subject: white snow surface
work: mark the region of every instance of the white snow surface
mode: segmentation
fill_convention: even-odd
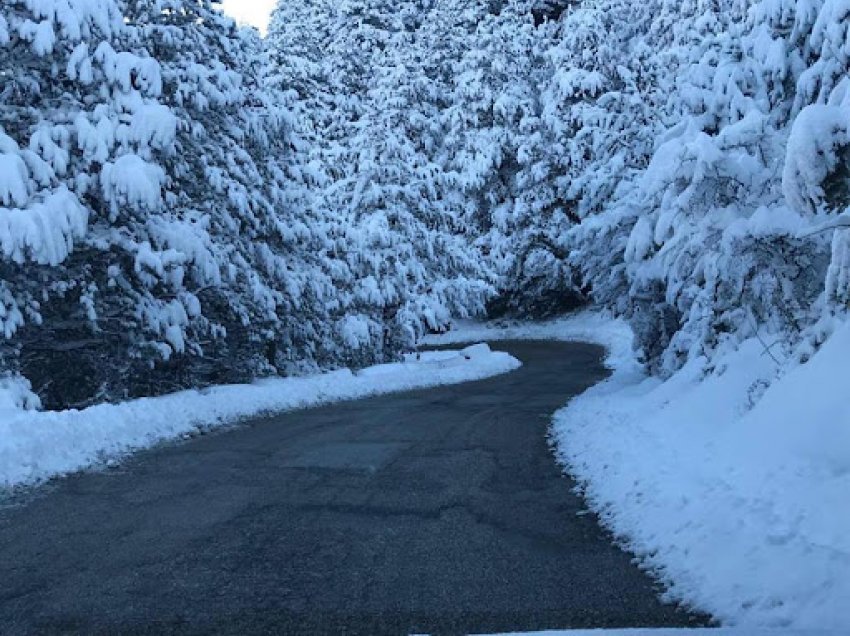
[[[823,630],[850,634],[850,450],[850,410],[846,398],[846,379],[850,373],[850,325],[842,326],[807,364],[781,370],[756,339],[747,341],[708,370],[705,360],[696,359],[666,381],[645,376],[631,353],[629,327],[592,313],[543,324],[504,327],[466,324],[444,336],[429,338],[433,342],[534,338],[593,341],[610,347],[607,363],[614,371],[611,378],[576,398],[555,414],[552,435],[558,458],[582,486],[590,505],[620,541],[668,586],[666,597],[710,613],[727,626],[749,634],[758,629],[787,629],[808,634]]]
[[[638,373],[641,367],[634,358],[632,350],[633,335],[626,322],[609,318],[600,312],[586,311],[560,319],[537,322],[499,321],[484,323],[468,320],[458,320],[454,322],[451,330],[446,333],[426,336],[420,341],[425,345],[444,345],[474,342],[494,342],[506,340],[557,340],[571,342],[589,342],[604,346],[607,350],[606,364],[613,369],[627,369]]]
[[[0,489],[36,484],[53,477],[104,464],[112,464],[131,453],[170,440],[188,437],[199,432],[267,413],[286,411],[387,393],[472,381],[515,370],[522,364],[507,353],[491,351],[485,344],[454,352],[425,352],[399,363],[380,365],[355,372],[344,370],[309,376],[261,380],[249,385],[231,385],[182,392],[160,397],[139,399],[117,404],[104,404],[77,411],[39,412],[25,409],[30,396],[23,386],[8,379],[0,380]]]

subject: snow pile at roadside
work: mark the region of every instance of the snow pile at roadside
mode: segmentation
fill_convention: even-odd
[[[850,401],[846,398],[850,370],[850,325],[840,328],[810,361],[783,374],[758,340],[746,342],[707,373],[704,361],[695,360],[667,381],[647,377],[634,358],[628,325],[590,312],[564,319],[537,324],[459,324],[457,329],[428,341],[443,343],[476,340],[532,339],[583,340],[609,346],[608,364],[614,371],[611,378],[576,398],[555,415],[552,435],[559,460],[583,486],[589,503],[615,535],[669,586],[667,596],[712,614],[726,626],[734,626],[749,634],[760,628],[793,628],[810,634],[822,629],[850,634]]]
[[[471,321],[456,321],[450,332],[426,336],[421,343],[427,345],[445,345],[471,342],[515,340],[555,340],[571,342],[587,342],[601,345],[607,348],[608,352],[606,363],[611,369],[629,369],[639,373],[640,367],[634,359],[632,331],[624,321],[611,319],[599,312],[587,311],[560,318],[541,322],[497,321],[486,323]]]
[[[0,488],[32,484],[100,463],[114,461],[130,453],[167,440],[188,436],[200,431],[266,413],[291,410],[379,394],[458,383],[489,377],[516,369],[522,364],[507,353],[493,352],[484,344],[459,351],[425,353],[408,357],[404,362],[368,368],[355,373],[347,370],[312,376],[261,380],[253,384],[221,386],[199,391],[187,391],[156,398],[144,398],[123,403],[98,405],[81,411],[43,412],[28,411],[21,408],[24,393],[13,382],[0,383]]]
[[[612,378],[575,399],[555,416],[554,435],[560,460],[584,486],[590,505],[599,512],[605,524],[669,586],[668,596],[710,612],[727,626],[850,630],[850,405],[846,393],[850,367],[850,325],[840,329],[812,360],[776,379],[777,367],[757,341],[746,342],[710,375],[697,360],[665,382],[636,375],[632,364],[618,368]]]

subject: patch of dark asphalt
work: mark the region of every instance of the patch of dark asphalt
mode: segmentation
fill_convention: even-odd
[[[551,342],[504,342],[493,346],[516,355],[525,365],[518,371],[484,381],[362,400],[259,419],[224,432],[135,455],[115,471],[81,473],[56,482],[24,505],[0,510],[0,630],[3,634],[86,633],[452,634],[560,628],[698,625],[707,620],[661,603],[654,583],[604,533],[556,465],[546,440],[551,414],[569,398],[606,377],[598,346]]]

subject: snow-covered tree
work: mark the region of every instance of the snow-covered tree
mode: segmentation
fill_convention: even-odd
[[[323,344],[322,330],[334,288],[315,245],[324,243],[322,223],[310,223],[310,197],[301,193],[309,166],[291,156],[298,148],[293,142],[291,121],[280,89],[266,86],[264,48],[254,31],[238,29],[206,0],[132,3],[127,21],[135,27],[137,42],[158,59],[163,69],[163,99],[177,117],[178,131],[174,150],[165,165],[169,177],[166,210],[147,219],[143,237],[151,253],[144,266],[145,310],[153,321],[180,301],[187,316],[179,326],[181,339],[170,353],[154,342],[166,362],[173,352],[184,356],[175,366],[185,367],[187,354],[219,380],[248,378],[315,357]]]
[[[121,334],[125,323],[102,320],[97,302],[112,279],[108,252],[120,241],[119,216],[143,215],[160,205],[167,175],[158,162],[166,155],[176,133],[176,119],[159,101],[162,93],[161,67],[155,60],[127,49],[120,44],[131,35],[120,6],[110,0],[76,3],[45,0],[37,2],[8,2],[0,11],[0,50],[4,79],[0,100],[0,126],[3,239],[2,286],[5,365],[25,371],[40,392],[53,392],[54,398],[73,401],[75,394],[57,396],[56,392],[77,390],[85,396],[94,377],[108,372],[96,360],[108,347],[109,334]],[[83,375],[82,382],[67,382]]]
[[[847,0],[581,0],[280,0],[266,42],[221,14],[214,0],[9,0],[0,9],[0,311],[2,371],[27,375],[47,405],[87,402],[262,375],[392,359],[427,329],[443,329],[451,317],[480,312],[495,288],[501,300],[490,308],[545,315],[589,299],[630,320],[649,368],[665,373],[755,335],[771,339],[770,355],[806,357],[846,314],[850,300],[850,57],[845,52],[850,16]]]
[[[369,110],[361,122],[353,143],[359,150],[352,175],[342,183],[362,240],[356,247],[365,268],[360,293],[368,303],[377,290],[381,298],[378,306],[383,313],[390,334],[409,345],[427,328],[438,329],[444,327],[453,315],[465,317],[482,310],[489,286],[482,279],[483,263],[442,195],[446,188],[441,168],[429,157],[429,125],[436,117],[429,94],[429,81],[418,72],[414,43],[407,31],[399,31],[391,41],[393,54],[384,55],[374,79],[374,88],[368,92]]]
[[[499,276],[500,306],[508,309],[532,303],[540,294],[538,285],[558,287],[562,276],[549,258],[544,265],[539,257],[542,253],[551,256],[551,237],[536,216],[549,213],[545,205],[538,205],[529,174],[537,175],[545,168],[541,153],[539,84],[548,68],[542,56],[544,38],[541,31],[536,30],[528,2],[489,3],[473,2],[437,5],[443,11],[452,10],[459,18],[436,22],[454,24],[452,33],[457,40],[454,57],[448,56],[451,78],[448,102],[441,115],[444,134],[440,150],[441,161],[456,191],[459,219],[480,236],[478,243]]]
[[[826,199],[842,201],[842,116],[826,112],[830,98],[819,86],[836,86],[840,65],[822,64],[828,78],[817,80],[817,23],[838,34],[837,13],[822,3],[694,0],[628,8],[629,19],[604,30],[590,28],[590,38],[603,31],[617,33],[615,48],[627,53],[597,75],[597,86],[606,86],[592,101],[562,102],[546,121],[566,122],[568,157],[568,198],[576,201],[581,219],[567,234],[571,258],[582,271],[595,299],[631,319],[647,360],[656,370],[671,371],[687,360],[763,331],[774,335],[786,350],[815,319],[825,268],[825,240],[802,230]],[[565,18],[563,24],[583,22],[596,10],[608,21],[618,14],[616,1],[586,2]],[[600,43],[584,47],[604,68],[607,48]],[[567,64],[567,74],[575,77],[576,64]],[[610,147],[622,143],[624,151],[611,153]],[[843,99],[837,94],[831,99],[834,107]]]
[[[71,6],[64,2],[18,3],[3,6],[2,55],[27,63],[3,65],[16,71],[1,94],[3,217],[7,233],[3,271],[5,365],[22,370],[50,405],[157,392],[177,387],[249,378],[314,359],[326,342],[323,331],[336,292],[316,244],[323,243],[323,225],[310,222],[298,180],[306,170],[292,158],[290,119],[277,90],[265,86],[264,48],[255,32],[240,31],[207,0],[137,0],[118,4],[104,1]]]

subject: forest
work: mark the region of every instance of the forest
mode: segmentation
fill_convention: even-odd
[[[837,0],[281,0],[266,36],[238,26],[210,0],[4,0],[0,12],[0,360],[4,384],[28,382],[28,398],[51,410],[164,393],[174,390],[397,360],[427,333],[444,331],[456,317],[549,317],[587,305],[630,322],[642,364],[652,373],[666,378],[697,357],[710,362],[755,337],[781,369],[807,362],[845,320],[850,292],[850,1]]]

